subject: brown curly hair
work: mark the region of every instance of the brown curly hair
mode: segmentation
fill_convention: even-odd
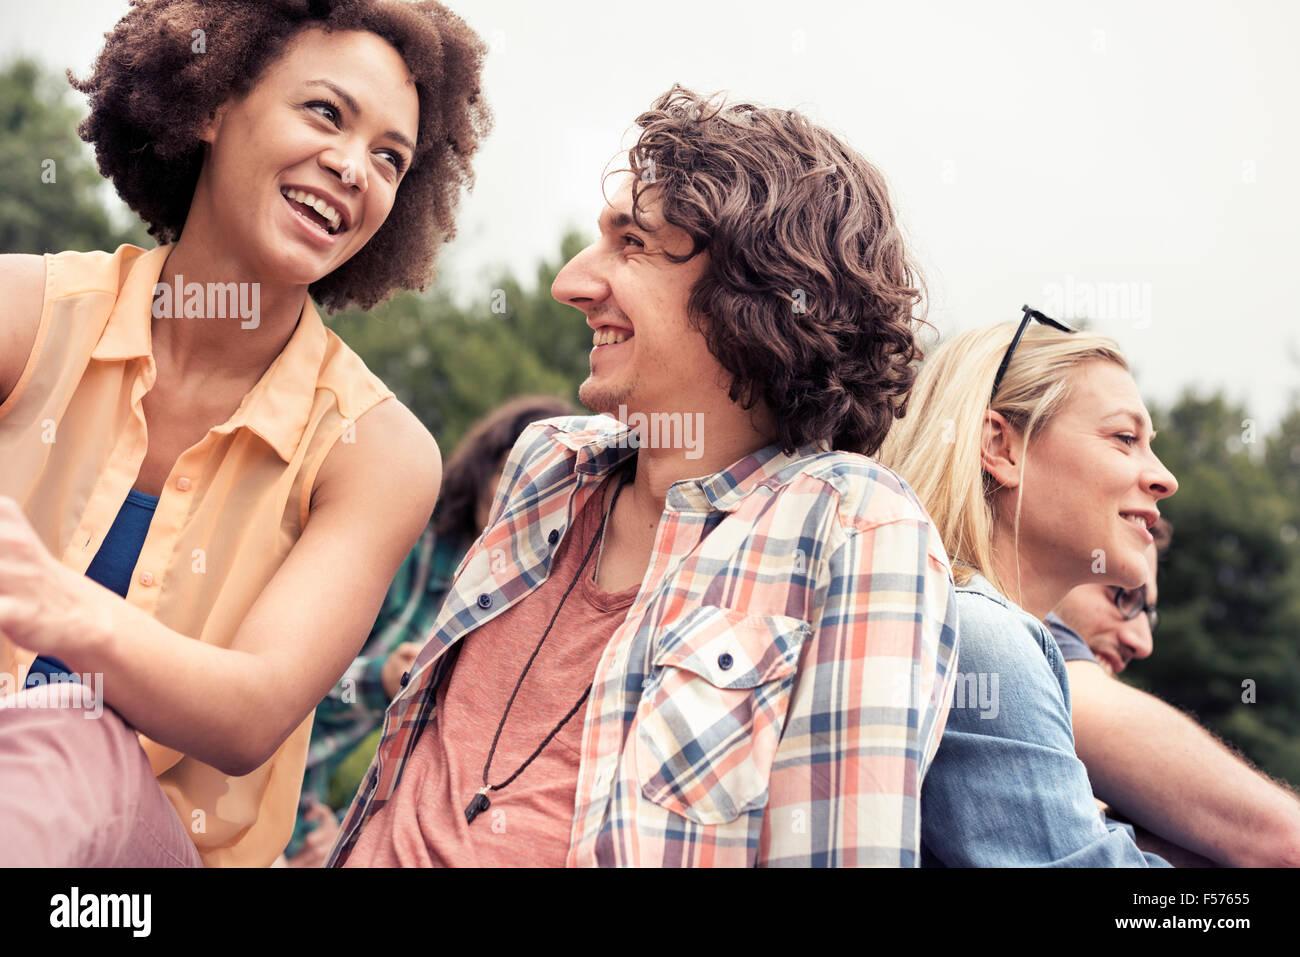
[[[392,0],[131,0],[133,6],[110,33],[86,81],[66,73],[72,86],[90,98],[90,115],[77,128],[81,138],[95,146],[99,168],[160,243],[175,242],[187,217],[204,156],[200,134],[205,121],[226,101],[246,95],[295,34],[308,27],[371,31],[389,42],[402,56],[415,78],[420,112],[415,157],[400,184],[391,214],[365,247],[343,265],[311,285],[309,294],[327,310],[354,305],[366,310],[400,289],[426,289],[440,245],[453,237],[461,187],[472,186],[471,158],[491,126],[491,115],[479,92],[484,43],[461,19],[437,2]],[[196,30],[203,30],[204,57],[192,53]]]
[[[772,414],[782,449],[789,452],[812,441],[829,440],[833,448],[873,454],[904,407],[922,351],[914,336],[914,311],[923,299],[921,278],[905,252],[882,175],[852,148],[798,112],[723,101],[675,85],[635,120],[642,132],[627,156],[633,180],[633,216],[643,229],[642,200],[658,200],[663,218],[691,235],[692,252],[672,259],[681,263],[707,250],[710,265],[692,289],[688,309],[714,356],[733,378],[729,397],[748,409],[762,401]]]

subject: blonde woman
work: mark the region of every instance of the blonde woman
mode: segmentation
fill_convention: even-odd
[[[1162,859],[1139,852],[1128,831],[1098,815],[1085,769],[1074,753],[1067,677],[1061,655],[1042,620],[1074,586],[1087,582],[1131,588],[1143,583],[1159,501],[1175,493],[1178,483],[1153,452],[1151,421],[1118,346],[1109,338],[1070,329],[1025,306],[1023,321],[967,331],[942,345],[925,364],[917,380],[907,418],[898,421],[878,456],[917,492],[940,532],[958,584],[959,670],[953,708],[922,793],[923,863],[950,866],[1159,866]]]

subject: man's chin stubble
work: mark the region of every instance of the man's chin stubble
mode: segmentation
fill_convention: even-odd
[[[578,399],[586,407],[596,413],[615,416],[620,404],[625,406],[632,389],[621,389],[616,391],[595,384],[589,379],[581,385],[578,391]]]

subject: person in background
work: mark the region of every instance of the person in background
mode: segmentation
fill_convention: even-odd
[[[1163,866],[1164,860],[1140,852],[1128,828],[1103,819],[1093,799],[1086,770],[1074,752],[1070,723],[1070,691],[1061,655],[1042,620],[1073,587],[1087,581],[1133,589],[1144,582],[1157,502],[1175,493],[1178,483],[1152,451],[1149,418],[1123,356],[1112,339],[1067,328],[1025,306],[1022,321],[972,329],[942,344],[920,369],[908,416],[898,421],[882,448],[881,459],[913,487],[940,530],[957,579],[960,653],[956,692],[944,735],[920,798],[925,864],[945,866]]]
[[[576,414],[571,402],[548,396],[523,396],[508,401],[471,425],[446,464],[439,499],[432,520],[397,572],[361,654],[316,709],[297,824],[285,856],[290,867],[315,867],[323,865],[338,831],[337,807],[328,802],[330,792],[345,794],[345,802],[357,788],[364,765],[355,772],[355,780],[343,780],[342,767],[359,752],[373,753],[386,709],[433,625],[457,566],[485,526],[506,458],[526,426],[539,420]]]
[[[1169,548],[1173,527],[1162,517],[1151,531],[1155,541],[1146,550],[1149,572],[1144,583],[1133,590],[1093,583],[1075,587],[1045,620],[1061,648],[1069,678],[1076,752],[1086,767],[1095,795],[1107,804],[1112,817],[1122,816],[1136,826],[1139,844],[1181,866],[1198,865],[1300,867],[1300,800],[1284,786],[1270,781],[1193,720],[1159,698],[1116,679],[1132,660],[1150,656],[1156,622],[1158,556]]]

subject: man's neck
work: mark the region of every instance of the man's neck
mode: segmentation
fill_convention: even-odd
[[[632,511],[640,523],[654,527],[664,512],[668,489],[678,481],[712,475],[723,470],[775,441],[775,436],[763,433],[750,422],[748,415],[710,415],[700,412],[694,445],[687,447],[649,447],[643,434],[637,457],[635,480],[623,493],[633,505]],[[682,413],[683,418],[693,413]]]

